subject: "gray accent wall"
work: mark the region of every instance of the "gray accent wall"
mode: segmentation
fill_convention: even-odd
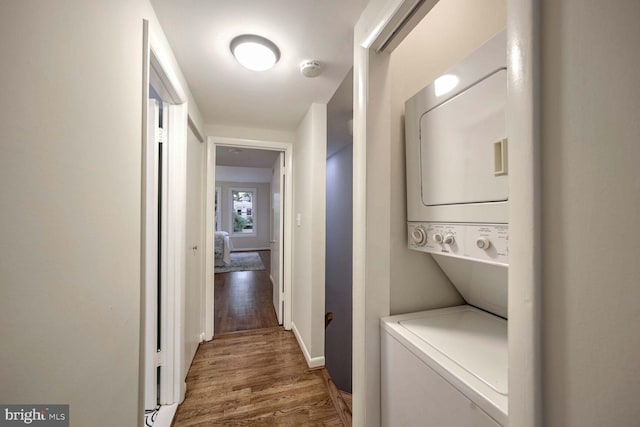
[[[353,161],[353,145],[349,144],[327,159],[326,208],[326,273],[325,302],[326,312],[333,312],[333,320],[325,329],[325,357],[326,367],[338,388],[348,392],[352,392],[352,207],[353,189],[352,183]]]

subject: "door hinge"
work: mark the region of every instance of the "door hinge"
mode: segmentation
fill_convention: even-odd
[[[166,141],[166,132],[161,128],[156,128],[155,133],[155,137],[157,142],[160,143],[165,143]]]
[[[156,367],[163,366],[167,363],[166,362],[165,352],[158,350],[156,354],[155,353],[154,362]]]

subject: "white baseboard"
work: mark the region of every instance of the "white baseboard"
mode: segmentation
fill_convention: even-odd
[[[299,332],[294,323],[292,321],[292,330],[296,338],[305,358],[309,368],[313,368],[325,366],[325,357],[323,356],[319,357],[311,358],[307,348],[303,341]]]
[[[200,343],[204,342],[206,339],[206,335],[203,331],[200,335],[199,340],[200,338]]]
[[[180,386],[180,402],[181,404],[184,400],[186,396],[186,391],[187,387],[186,380],[182,382]]]
[[[173,404],[171,405],[162,405],[159,410],[158,415],[154,423],[153,422],[153,427],[171,427],[172,422],[176,412],[178,404]]]

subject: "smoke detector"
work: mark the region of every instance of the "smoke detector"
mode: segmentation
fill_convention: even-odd
[[[321,72],[321,66],[319,61],[315,60],[304,60],[300,65],[300,71],[303,76],[311,78],[318,76]]]

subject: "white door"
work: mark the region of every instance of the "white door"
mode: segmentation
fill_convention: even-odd
[[[163,137],[162,120],[159,101],[150,98],[148,108],[148,131],[146,153],[145,152],[146,170],[145,180],[146,186],[145,205],[145,304],[146,310],[145,327],[145,410],[155,409],[158,404],[158,387],[159,379],[158,374],[159,360],[158,355],[159,349],[158,335],[160,331],[160,311],[158,305],[158,297],[160,290],[162,275],[159,271],[162,264],[161,252],[162,230],[159,226],[163,219],[162,211],[163,195],[166,185],[163,181],[163,170],[166,171],[166,156],[162,155],[162,141]]]
[[[272,227],[271,234],[272,238],[271,243],[271,272],[273,291],[273,302],[279,325],[283,323],[284,303],[283,277],[282,270],[283,257],[284,211],[283,207],[284,197],[284,182],[285,178],[284,171],[284,153],[280,153],[278,157],[274,163],[271,187],[272,199],[272,216],[271,221]]]

